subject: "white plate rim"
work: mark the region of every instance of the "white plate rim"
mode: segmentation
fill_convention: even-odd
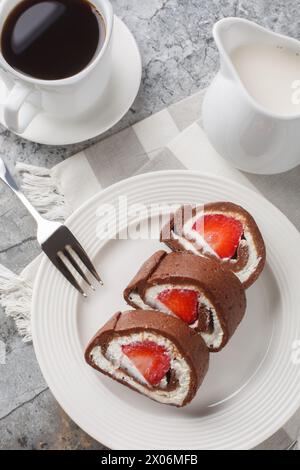
[[[71,227],[79,214],[83,212],[92,204],[108,195],[113,194],[124,188],[124,193],[128,185],[132,186],[138,182],[144,182],[153,178],[157,181],[158,177],[163,177],[172,178],[172,176],[193,177],[217,181],[221,184],[230,186],[256,199],[263,200],[267,207],[276,212],[292,235],[300,240],[300,235],[298,231],[285,215],[270,202],[266,200],[263,196],[255,191],[241,184],[220,176],[215,176],[213,174],[190,170],[167,170],[135,176],[121,181],[109,187],[97,194],[87,201],[72,214],[65,223]],[[37,309],[36,307],[39,294],[38,289],[44,270],[48,263],[47,259],[43,258],[37,276],[34,289],[32,307],[32,330],[34,346],[39,364],[52,392],[57,400],[69,415],[67,408],[60,397],[55,390],[55,385],[49,383],[46,370],[41,362],[40,345],[38,340],[35,321]],[[252,448],[261,443],[285,424],[298,408],[300,404],[300,397],[289,406],[289,411],[276,420],[276,422],[270,427],[256,436],[247,446],[241,448]],[[114,440],[107,437],[101,439],[101,443],[114,450]],[[94,438],[99,441],[99,436],[92,433],[83,425],[71,416],[74,421],[83,429]]]

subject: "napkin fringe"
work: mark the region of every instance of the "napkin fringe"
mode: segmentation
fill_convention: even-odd
[[[67,202],[65,197],[60,187],[58,179],[54,176],[53,171],[46,168],[26,164],[21,162],[17,162],[16,167],[22,179],[22,190],[37,210],[49,220],[64,221],[71,213],[71,208]]]
[[[15,274],[0,264],[0,303],[3,308],[6,315],[14,319],[18,332],[22,337],[24,342],[28,342],[32,340],[31,331],[31,327],[30,316],[31,302],[33,290],[30,284],[23,279],[22,277]]]

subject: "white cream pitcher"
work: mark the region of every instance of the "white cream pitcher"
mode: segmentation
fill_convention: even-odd
[[[236,167],[247,172],[262,174],[272,174],[284,172],[300,164],[300,42],[296,40],[270,31],[250,21],[238,18],[225,18],[215,24],[213,33],[220,55],[220,70],[207,91],[203,106],[203,119],[205,131],[212,144],[219,153]]]

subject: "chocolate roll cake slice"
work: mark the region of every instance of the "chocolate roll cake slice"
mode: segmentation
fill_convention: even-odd
[[[134,310],[115,314],[96,334],[87,347],[85,354],[85,358],[88,364],[99,371],[121,383],[152,399],[161,403],[182,407],[192,400],[201,384],[208,370],[209,354],[205,344],[201,338],[193,331],[176,318],[168,317],[162,313],[153,311]]]
[[[252,216],[242,207],[230,202],[216,202],[197,207],[187,205],[183,206],[170,217],[170,221],[163,228],[161,234],[161,240],[165,243],[174,251],[188,251],[194,254],[211,258],[218,260],[224,268],[233,272],[239,279],[246,289],[255,282],[265,265],[266,255],[265,245],[262,236],[256,223]]]
[[[244,315],[246,307],[246,301],[245,292],[242,285],[236,276],[230,271],[223,269],[217,261],[203,257],[199,257],[187,252],[168,254],[164,251],[158,251],[147,260],[125,290],[124,297],[128,304],[135,308],[152,308],[172,316],[180,318],[187,325],[196,331],[204,340],[210,351],[219,351],[224,347],[238,326]]]

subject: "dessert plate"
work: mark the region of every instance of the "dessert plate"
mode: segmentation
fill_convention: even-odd
[[[232,181],[191,171],[180,170],[159,172],[137,176],[114,185],[92,198],[68,219],[67,224],[83,244],[103,276],[105,285],[86,299],[81,298],[46,259],[42,261],[34,288],[32,322],[34,346],[41,369],[56,399],[75,422],[94,438],[113,449],[249,449],[257,445],[272,434],[286,422],[300,405],[300,369],[295,356],[300,337],[300,276],[299,272],[300,236],[297,230],[279,210],[257,193]],[[248,307],[245,318],[226,348],[219,353],[211,354],[210,369],[194,401],[186,407],[180,409],[155,403],[98,373],[85,364],[83,354],[88,341],[114,312],[127,308],[122,298],[122,291],[143,261],[162,245],[155,239],[138,239],[140,227],[151,227],[152,234],[157,235],[159,217],[151,205],[152,215],[137,205],[199,203],[218,200],[227,200],[240,204],[254,216],[263,234],[267,249],[267,264],[260,278],[247,292]],[[132,217],[141,222],[138,227],[132,220],[129,225],[131,238],[106,239],[100,236],[108,227],[112,234],[126,226],[124,195],[128,196],[126,205],[136,212]],[[116,208],[118,226],[114,226],[114,218],[103,215],[107,208]],[[144,221],[152,223],[145,226]]]
[[[87,113],[79,116],[72,120],[58,119],[45,113],[40,113],[36,117],[21,136],[21,137],[34,142],[49,145],[64,145],[77,143],[97,136],[108,130],[120,120],[126,113],[132,104],[137,94],[140,85],[142,69],[140,53],[134,37],[122,20],[115,16],[113,47],[112,74],[107,88],[104,94],[100,99],[95,95],[95,107]],[[5,86],[0,78],[0,122],[4,127],[3,118],[3,108],[1,104],[6,96]]]

